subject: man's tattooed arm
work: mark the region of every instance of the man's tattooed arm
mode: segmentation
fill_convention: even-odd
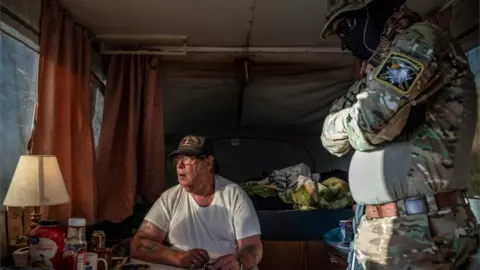
[[[161,230],[151,223],[147,221],[144,221],[135,235],[132,240],[131,245],[131,256],[137,259],[152,263],[157,263],[173,265],[177,265],[177,252],[170,249],[162,244],[165,239],[166,233]]]
[[[244,265],[245,269],[251,269],[260,263],[262,257],[263,249],[261,241],[259,236],[252,236],[244,239],[239,240],[239,249],[236,255],[237,259]]]
[[[151,253],[155,253],[156,249],[157,251],[158,243],[155,242],[151,240],[145,239],[141,239],[143,240],[140,240],[136,247],[136,249],[138,252]]]
[[[149,236],[153,236],[152,238],[156,236],[158,236],[158,238],[162,238],[162,232],[152,224],[150,222],[144,221],[137,232],[137,234],[140,234],[139,240],[136,246],[136,251],[138,252],[153,253],[156,251],[159,244],[158,242],[151,239],[150,238],[142,237],[142,234],[145,234]],[[165,235],[161,241],[163,242]]]

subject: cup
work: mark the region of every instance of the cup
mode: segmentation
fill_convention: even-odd
[[[28,246],[19,249],[13,252],[12,256],[13,256],[14,263],[16,267],[28,267],[29,253],[29,248]]]
[[[99,258],[97,253],[89,252],[86,253],[87,262],[85,270],[97,270],[99,262],[103,264],[103,268],[104,270],[108,270],[108,264],[106,260],[101,258]]]
[[[112,249],[110,248],[97,248],[93,250],[93,252],[98,254],[98,258],[105,259],[107,262],[109,268],[113,268],[114,266],[112,262]],[[101,268],[103,267],[99,267],[99,270],[106,270]]]

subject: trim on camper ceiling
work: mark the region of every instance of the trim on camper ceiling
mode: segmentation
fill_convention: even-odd
[[[165,55],[184,55],[189,52],[194,53],[344,53],[347,52],[338,47],[254,47],[250,46],[224,47],[200,46],[188,46],[186,43],[189,37],[178,35],[156,35],[148,34],[144,35],[126,34],[99,34],[95,36],[101,41],[101,54],[142,54]],[[139,45],[139,48],[135,49],[121,49],[122,45],[128,46],[132,44],[121,44],[126,41],[150,41],[148,42],[157,41],[157,45]],[[118,46],[120,49],[107,49],[110,45]],[[177,46],[172,46],[171,42],[177,42],[182,45]],[[165,46],[161,46],[162,42]],[[169,43],[169,45],[164,44]]]
[[[195,47],[188,47],[184,48],[186,53],[246,53],[244,52],[253,53],[340,53],[344,54],[349,52],[336,47],[203,47],[199,46],[199,47],[193,46]],[[177,47],[154,46],[147,49],[137,50],[101,50],[101,54],[142,54],[165,55],[184,55],[183,51]]]
[[[242,52],[246,51],[254,53],[345,53],[345,51],[340,48],[336,47],[187,47],[187,52]]]
[[[177,41],[182,42],[187,40],[187,36],[179,35],[168,35],[148,34],[144,34],[140,35],[134,34],[97,34],[96,37],[101,40],[104,41],[115,39],[122,40],[149,40],[168,41],[166,40]]]

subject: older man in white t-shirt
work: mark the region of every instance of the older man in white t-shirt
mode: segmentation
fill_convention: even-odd
[[[164,192],[152,207],[131,243],[131,257],[151,263],[164,264],[190,269],[204,268],[210,262],[208,269],[223,270],[232,270],[255,269],[262,256],[262,244],[260,238],[261,230],[256,212],[250,199],[240,186],[220,176],[215,174],[216,166],[212,141],[206,138],[197,136],[186,136],[181,141],[178,149],[169,155],[176,167],[179,184]],[[173,247],[168,247],[163,244],[165,239]]]

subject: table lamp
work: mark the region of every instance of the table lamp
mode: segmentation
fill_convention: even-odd
[[[33,207],[33,211],[31,214],[31,220],[30,229],[35,228],[41,218],[40,207],[42,206],[59,205],[67,203],[70,201],[69,197],[59,166],[56,156],[50,155],[22,155],[20,158],[3,204],[8,207]]]

